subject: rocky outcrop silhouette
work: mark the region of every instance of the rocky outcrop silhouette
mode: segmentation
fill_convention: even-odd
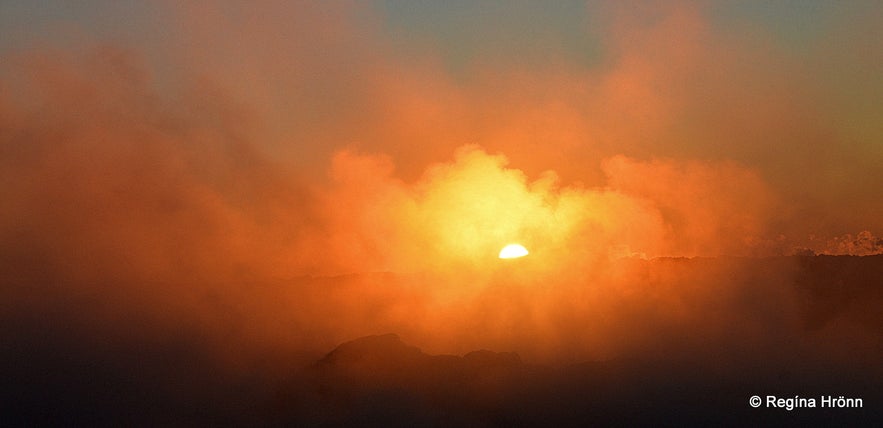
[[[462,355],[431,355],[407,344],[396,333],[365,337],[341,344],[291,379],[277,396],[273,420],[281,425],[340,426],[518,426],[654,425],[661,423],[692,425],[715,425],[725,421],[741,421],[747,424],[771,425],[819,422],[819,409],[806,409],[801,413],[751,408],[746,400],[754,394],[766,394],[814,396],[823,391],[846,391],[872,401],[880,395],[873,377],[859,381],[853,376],[837,380],[838,373],[812,378],[812,373],[775,365],[750,370],[720,371],[708,362],[666,359],[659,356],[581,363],[555,368],[523,363],[517,353],[480,350]],[[847,423],[883,420],[880,408],[870,406],[833,415],[829,409],[820,411],[826,420]]]
[[[283,413],[293,422],[316,424],[368,424],[435,425],[489,423],[503,416],[499,414],[514,397],[512,393],[519,390],[518,384],[536,375],[536,368],[524,364],[516,353],[484,350],[471,352],[463,356],[447,355],[429,355],[417,348],[406,344],[395,333],[360,338],[340,345],[309,367],[283,391],[279,404]]]

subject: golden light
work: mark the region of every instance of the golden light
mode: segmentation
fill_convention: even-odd
[[[523,246],[519,244],[508,244],[500,251],[499,256],[500,259],[510,259],[523,257],[529,254],[528,250]]]

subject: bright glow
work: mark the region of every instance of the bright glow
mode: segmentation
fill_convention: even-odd
[[[526,248],[519,244],[509,244],[502,249],[499,254],[499,258],[504,259],[509,259],[522,257],[528,255],[529,253]]]

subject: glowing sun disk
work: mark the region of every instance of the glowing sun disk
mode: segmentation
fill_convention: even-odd
[[[525,247],[519,244],[510,244],[502,248],[499,254],[499,259],[509,259],[522,257],[528,255],[529,253]]]

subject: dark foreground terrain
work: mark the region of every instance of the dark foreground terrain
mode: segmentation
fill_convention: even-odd
[[[555,368],[526,364],[516,354],[478,351],[461,356],[429,355],[404,343],[394,334],[361,338],[342,345],[307,369],[283,390],[276,402],[281,422],[294,425],[473,426],[618,426],[683,424],[699,426],[809,424],[855,424],[871,426],[883,420],[880,405],[880,378],[865,377],[839,369],[824,373],[778,366],[755,366],[740,372],[723,372],[704,361],[626,360],[576,364]],[[780,398],[815,398],[817,408],[751,408],[748,399],[755,394],[774,395]],[[814,391],[834,391],[838,395],[863,398],[863,408],[821,408],[820,394]]]
[[[747,269],[719,270],[714,259],[664,259],[634,262],[638,278],[660,288],[672,280],[687,281],[709,270],[735,284],[758,284],[739,288],[725,298],[739,302],[738,317],[718,320],[721,329],[699,336],[688,329],[678,330],[657,347],[648,346],[635,353],[602,360],[539,365],[505,349],[473,351],[464,355],[429,355],[392,333],[363,337],[307,359],[295,360],[284,352],[262,356],[263,362],[234,369],[218,362],[217,350],[189,332],[164,331],[162,335],[107,335],[62,315],[70,306],[31,312],[3,305],[0,348],[0,426],[68,425],[185,426],[324,426],[353,425],[398,426],[563,426],[704,425],[708,426],[799,425],[882,426],[883,417],[883,256],[853,257],[814,256],[740,260]],[[794,303],[794,327],[786,330],[777,324],[779,308],[765,306],[764,289],[778,284],[787,287]],[[814,399],[816,408],[752,408],[748,400],[751,396]],[[862,398],[861,408],[820,408],[822,396]],[[742,325],[759,325],[762,331],[746,334]],[[89,310],[89,304],[74,302],[78,310]],[[657,325],[635,326],[654,332]],[[140,326],[121,326],[136,332]]]

